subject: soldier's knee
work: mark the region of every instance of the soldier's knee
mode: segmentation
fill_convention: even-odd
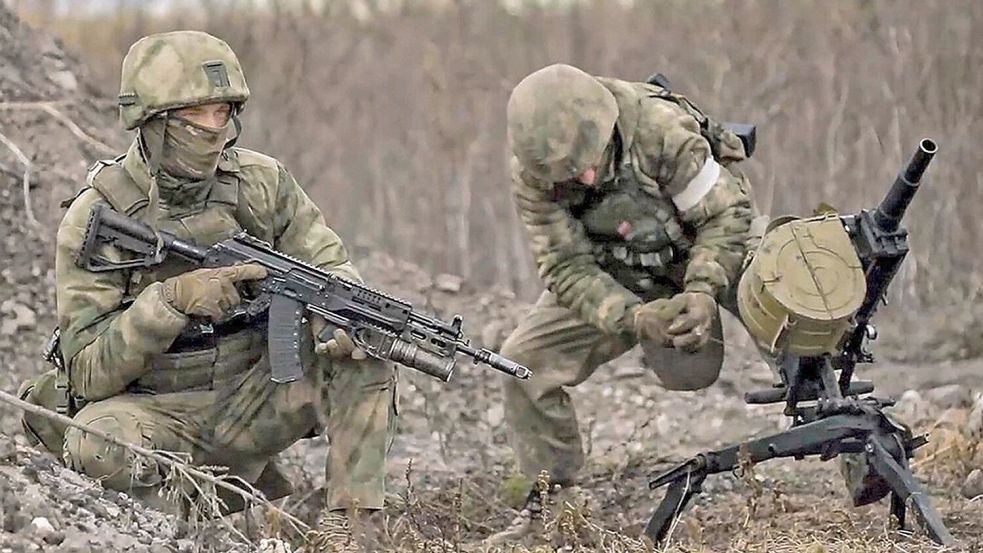
[[[56,455],[60,456],[62,451],[62,445],[65,426],[59,422],[53,421],[40,415],[24,412],[21,420],[24,431],[32,445],[40,444]],[[17,397],[26,402],[54,411],[58,408],[57,390],[55,384],[55,371],[50,371],[25,382],[18,389]]]
[[[154,460],[139,457],[128,449],[76,428],[69,428],[65,433],[63,458],[70,468],[102,481],[105,487],[122,491],[159,485],[163,479],[163,475]],[[91,428],[117,438],[127,443],[149,448],[153,447],[139,420],[134,414],[121,410],[104,409],[100,404],[93,404],[81,410],[75,420]]]

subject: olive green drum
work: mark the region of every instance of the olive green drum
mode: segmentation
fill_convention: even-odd
[[[795,355],[817,355],[834,351],[849,327],[851,318],[861,306],[866,292],[865,279],[860,261],[849,237],[837,215],[829,214],[812,218],[776,220],[765,235],[738,286],[738,306],[741,317],[749,332],[773,353],[782,350]]]

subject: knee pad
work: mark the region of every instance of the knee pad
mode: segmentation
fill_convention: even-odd
[[[62,453],[62,447],[66,426],[59,422],[35,414],[24,412],[21,418],[22,427],[31,445],[43,445],[47,450],[60,457]],[[57,410],[57,391],[55,385],[56,376],[54,370],[45,373],[34,379],[24,382],[19,388],[17,397],[24,401],[53,411]]]
[[[105,487],[126,492],[132,488],[145,488],[159,485],[165,477],[155,461],[139,456],[123,447],[76,428],[67,428],[64,440],[64,461],[70,468],[102,481]],[[88,406],[80,411],[75,420],[92,428],[113,436],[125,442],[148,448],[153,447],[138,417],[121,409],[104,408],[99,403]]]

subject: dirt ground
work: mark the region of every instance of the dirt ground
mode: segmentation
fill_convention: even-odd
[[[52,281],[54,230],[61,213],[56,203],[81,184],[88,161],[106,156],[126,140],[115,131],[113,107],[86,91],[84,70],[50,37],[20,25],[0,2],[0,132],[28,158],[31,167],[30,188],[37,225],[29,224],[22,192],[23,164],[9,146],[0,148],[0,389],[13,393],[21,380],[44,369],[37,353],[54,323]],[[755,357],[747,337],[728,319],[728,353],[721,379],[712,388],[692,394],[662,391],[634,351],[601,369],[573,393],[589,455],[579,486],[588,499],[587,508],[554,506],[541,533],[522,546],[539,551],[646,551],[647,545],[636,538],[662,493],[648,490],[650,475],[699,452],[781,429],[787,423],[777,407],[745,406],[742,393],[769,385],[770,373]],[[386,512],[369,522],[382,549],[404,551],[481,551],[481,539],[507,525],[530,485],[518,478],[506,435],[498,374],[462,363],[452,383],[443,384],[405,369],[400,374],[400,429],[389,465],[391,494]],[[19,432],[18,412],[0,403],[0,553],[36,551],[277,551],[302,550],[302,539],[273,516],[257,508],[249,518],[241,516],[195,529],[63,468],[56,458],[28,447]],[[669,551],[940,551],[919,533],[897,532],[889,524],[886,501],[857,510],[847,505],[835,461],[773,461],[756,467],[754,479],[715,475],[672,533]],[[932,431],[932,443],[921,450],[913,464],[963,551],[983,551],[983,498],[963,498],[962,481],[974,466],[983,466],[979,445],[983,414],[983,359],[960,354],[977,329],[971,325],[935,334],[923,328],[918,340],[899,339],[902,324],[885,333],[880,354],[907,361],[886,361],[860,374],[878,382],[878,394],[903,398],[896,412],[918,431]],[[460,312],[477,343],[498,347],[528,305],[505,290],[477,290],[446,275],[431,276],[412,264],[368,254],[357,261],[371,283],[446,317]],[[282,454],[282,463],[292,474],[298,493],[278,502],[282,508],[313,524],[320,506],[326,443],[318,439],[301,442]],[[963,305],[942,319],[959,320],[967,311]],[[955,353],[940,355],[947,343]]]

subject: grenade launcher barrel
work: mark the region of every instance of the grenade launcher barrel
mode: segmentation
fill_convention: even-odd
[[[891,232],[897,229],[904,214],[914,195],[917,191],[923,174],[938,149],[937,144],[931,139],[925,138],[920,141],[918,149],[912,157],[903,171],[899,173],[888,193],[878,206],[873,215],[875,221],[884,231]]]

